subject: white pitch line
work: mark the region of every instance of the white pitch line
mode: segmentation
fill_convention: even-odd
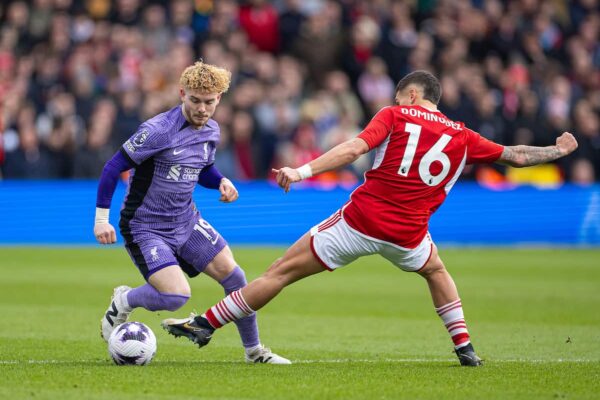
[[[422,359],[409,358],[405,359],[338,359],[316,360],[297,360],[293,363],[303,364],[324,363],[324,364],[331,363],[378,363],[382,362],[395,363],[424,363],[428,362],[437,363],[442,363],[455,362],[456,358],[440,359]],[[600,362],[600,360],[578,359],[560,359],[552,360],[530,359],[504,359],[488,360],[484,359],[484,362],[495,363],[576,363],[587,363]]]
[[[404,359],[334,359],[312,360],[292,360],[294,364],[329,364],[352,363],[369,363],[371,364],[382,363],[444,363],[455,362],[455,359],[423,359],[408,358]],[[100,364],[109,363],[110,360],[105,360],[0,360],[0,365],[23,365],[30,364],[34,365],[45,364],[64,364],[77,363]],[[509,359],[483,360],[491,364],[512,363],[529,363],[533,364],[554,363],[599,363],[600,360],[580,359],[557,359],[553,360],[531,359]],[[227,360],[181,360],[182,362],[203,364],[201,363],[224,363],[239,364],[239,361]],[[172,362],[170,361],[159,361],[153,362],[156,364]]]

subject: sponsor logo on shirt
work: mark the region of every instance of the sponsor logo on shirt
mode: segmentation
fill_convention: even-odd
[[[178,164],[172,166],[171,167],[168,173],[167,178],[178,182],[181,174],[181,166]]]
[[[190,181],[197,181],[201,169],[197,168],[182,167],[178,164],[171,166],[166,178],[178,182],[179,180]]]
[[[201,169],[195,168],[183,168],[183,170],[182,179],[186,180],[197,181]]]

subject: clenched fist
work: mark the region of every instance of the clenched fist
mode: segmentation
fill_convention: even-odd
[[[568,132],[564,132],[563,134],[556,139],[556,146],[559,150],[563,157],[571,153],[577,149],[578,145],[577,141],[572,134]]]
[[[112,244],[116,242],[116,235],[115,230],[110,223],[96,223],[94,226],[94,235],[97,241],[101,244]]]

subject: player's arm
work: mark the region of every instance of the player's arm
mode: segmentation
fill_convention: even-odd
[[[552,146],[541,147],[521,145],[513,146],[505,146],[501,155],[496,162],[516,167],[525,167],[549,162],[565,156],[577,149],[578,144],[572,133],[565,132],[556,139],[556,144]]]
[[[234,202],[239,196],[238,191],[230,180],[222,175],[215,165],[213,164],[203,168],[198,177],[198,183],[204,187],[214,189],[219,189],[221,196],[220,201],[225,202]]]
[[[135,163],[122,151],[118,151],[105,165],[99,182],[97,194],[95,222],[94,227],[94,235],[99,243],[104,244],[116,243],[116,234],[114,229],[109,222],[109,212],[110,206],[115,189],[120,176],[121,172],[128,170],[135,167]]]
[[[354,138],[338,145],[312,161],[296,169],[285,167],[278,170],[274,168],[272,171],[277,174],[276,178],[279,185],[288,193],[291,184],[321,173],[339,168],[351,163],[370,150],[369,146],[362,138]]]
[[[380,145],[389,135],[392,129],[394,118],[394,112],[392,107],[384,107],[376,114],[362,132],[355,138],[347,141],[338,145],[314,160],[296,169],[285,167],[278,170],[273,169],[273,172],[277,174],[276,178],[279,185],[287,192],[289,191],[291,184],[321,173],[347,165],[353,162],[363,154]]]

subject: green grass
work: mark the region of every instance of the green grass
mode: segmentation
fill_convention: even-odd
[[[448,336],[433,310],[425,282],[415,274],[403,273],[376,257],[366,258],[336,273],[324,273],[293,285],[259,313],[262,341],[296,363],[291,366],[245,365],[235,326],[228,326],[217,333],[209,346],[200,350],[187,341],[171,338],[158,326],[161,319],[171,316],[184,316],[192,310],[203,311],[222,297],[221,287],[204,275],[192,280],[193,298],[179,313],[136,311],[132,317],[149,325],[158,337],[158,354],[148,367],[116,367],[108,358],[105,344],[99,337],[99,320],[106,307],[113,287],[121,284],[138,285],[142,281],[123,249],[0,248],[0,399],[272,399],[375,399],[420,398],[597,399],[600,395],[600,250],[442,249],[441,254],[459,287],[472,339],[486,366],[474,369],[458,367]],[[281,253],[282,249],[240,249],[233,249],[250,278],[255,278]]]

